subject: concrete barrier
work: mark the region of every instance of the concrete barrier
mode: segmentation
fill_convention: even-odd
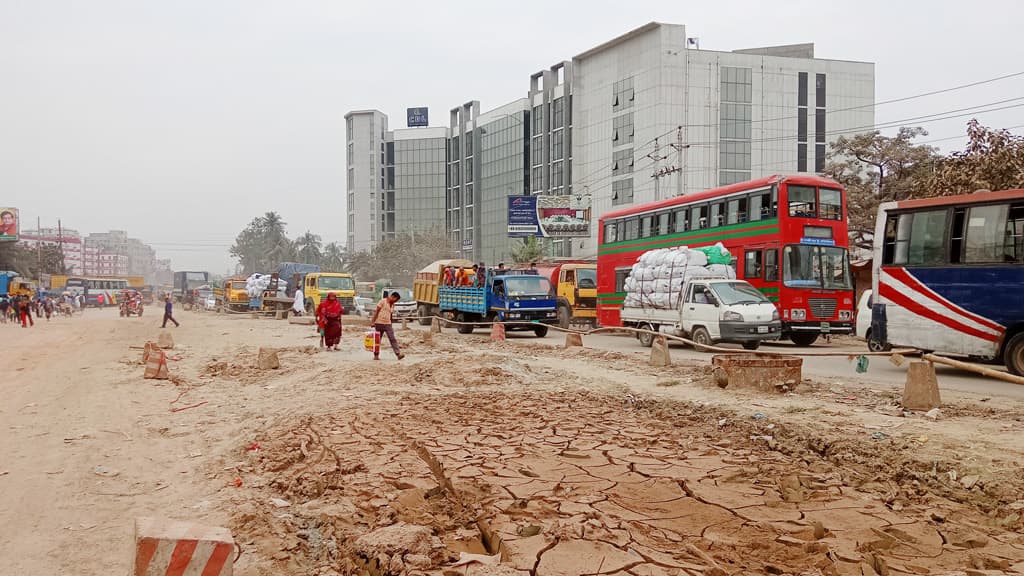
[[[577,347],[583,347],[582,334],[571,332],[566,333],[564,348]]]
[[[650,366],[663,367],[671,365],[671,360],[666,338],[662,334],[654,337],[651,349]]]
[[[262,370],[275,369],[281,368],[277,350],[269,348],[260,348],[258,352],[257,367]]]
[[[133,576],[182,576],[186,574],[200,574],[204,576],[231,576],[233,572],[232,558],[235,548],[235,541],[227,528],[207,526],[185,522],[152,518],[138,518],[135,522],[135,546],[133,564]]]
[[[802,380],[802,358],[794,356],[783,356],[755,353],[753,354],[727,354],[715,355],[712,359],[712,364],[715,368],[716,383],[723,388],[727,386],[752,388],[764,391],[783,392],[795,389]]]
[[[172,335],[168,332],[161,332],[158,336],[157,343],[159,347],[165,350],[174,349],[174,341]]]
[[[491,341],[502,341],[506,339],[505,328],[503,324],[497,323],[492,325],[491,332]]]
[[[907,375],[902,402],[904,410],[927,411],[939,407],[941,402],[934,365],[928,361],[919,360],[911,362],[908,367]]]
[[[439,334],[442,332],[442,327],[440,319],[436,317],[433,317],[431,325],[431,332]]]

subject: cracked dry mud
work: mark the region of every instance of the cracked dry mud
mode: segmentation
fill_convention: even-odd
[[[354,402],[330,414],[283,420],[259,438],[262,450],[250,456],[251,490],[236,509],[232,529],[262,559],[242,574],[529,574],[538,576],[596,574],[666,575],[675,574],[966,574],[960,570],[1024,571],[1024,537],[992,528],[975,511],[936,512],[936,502],[894,511],[878,495],[849,486],[831,463],[785,456],[738,433],[711,443],[706,418],[665,418],[665,405],[655,410],[616,396],[583,391],[455,393],[430,396],[406,394]],[[501,566],[450,567],[461,553],[500,554]],[[271,497],[289,501],[287,509],[266,504]]]

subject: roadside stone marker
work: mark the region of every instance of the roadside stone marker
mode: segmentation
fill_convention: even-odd
[[[505,334],[505,330],[504,325],[499,323],[492,324],[491,335],[491,341],[502,341],[506,339]]]
[[[932,362],[920,360],[911,362],[908,367],[907,376],[903,396],[902,405],[905,410],[926,411],[939,407],[941,403],[936,374]]]
[[[133,567],[133,576],[151,576],[171,574],[201,574],[205,576],[233,576],[232,556],[235,549],[235,543],[230,531],[226,528],[201,525],[187,522],[149,518],[137,518],[135,522],[135,545]]]
[[[440,334],[442,331],[441,323],[438,317],[433,317],[431,325],[431,332]]]
[[[157,343],[159,347],[166,350],[174,348],[174,341],[172,335],[168,332],[159,332]]]
[[[566,335],[564,347],[566,348],[575,347],[583,347],[582,335],[578,333],[572,332],[567,332]]]
[[[650,366],[662,367],[671,365],[671,360],[666,338],[660,335],[654,338],[651,349]]]
[[[280,363],[277,351],[273,349],[265,348],[260,348],[258,352],[257,367],[262,370],[275,369],[280,368]]]

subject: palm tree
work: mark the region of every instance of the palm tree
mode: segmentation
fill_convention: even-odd
[[[309,264],[318,263],[322,258],[322,244],[321,237],[307,230],[307,232],[295,240],[295,245],[298,257],[301,262]]]
[[[344,264],[344,249],[334,241],[325,245],[323,251],[321,259],[321,266],[324,270],[331,271],[341,271]]]
[[[521,244],[512,250],[512,257],[514,262],[518,264],[525,264],[535,262],[541,259],[544,254],[544,249],[542,244],[537,237],[531,236],[523,239]]]

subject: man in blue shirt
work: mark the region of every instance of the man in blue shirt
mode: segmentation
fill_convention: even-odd
[[[179,327],[179,324],[173,317],[172,313],[173,309],[173,305],[172,300],[169,294],[165,299],[165,312],[163,320],[162,328],[165,328],[168,321],[169,320],[174,323],[175,327]]]

